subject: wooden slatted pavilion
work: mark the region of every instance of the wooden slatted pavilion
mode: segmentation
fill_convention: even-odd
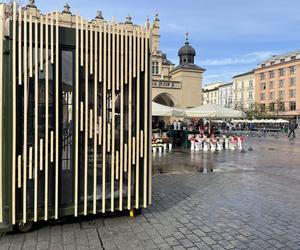
[[[76,216],[144,208],[151,204],[151,188],[152,172],[150,163],[151,99],[151,73],[149,69],[151,64],[151,28],[147,21],[144,26],[134,25],[129,16],[124,23],[104,20],[100,11],[92,21],[85,20],[78,14],[72,14],[67,4],[62,12],[42,14],[35,5],[33,0],[25,7],[0,4],[0,102],[0,230],[9,230],[16,224],[23,230],[28,230],[32,222],[55,219],[68,215]]]

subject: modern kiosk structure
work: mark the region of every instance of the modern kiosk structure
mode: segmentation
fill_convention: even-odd
[[[92,21],[88,21],[78,15],[72,15],[67,4],[62,13],[54,12],[42,15],[35,5],[33,0],[25,7],[0,4],[0,231],[10,231],[17,225],[21,231],[29,230],[33,222],[55,220],[65,216],[76,216],[146,208],[151,202],[152,177],[150,145],[151,119],[151,29],[148,20],[144,26],[134,25],[129,16],[124,23],[103,20],[100,11]]]

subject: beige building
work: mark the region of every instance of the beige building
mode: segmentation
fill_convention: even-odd
[[[215,104],[219,105],[219,87],[223,84],[220,82],[215,82],[217,83],[212,83],[207,85],[203,87],[203,105],[208,104]]]
[[[267,60],[261,63],[255,71],[256,85],[256,101],[259,105],[261,110],[279,115],[292,116],[300,116],[300,50],[276,56],[273,56]]]
[[[179,108],[189,108],[198,106],[202,104],[202,82],[204,69],[194,64],[194,59],[196,55],[195,49],[189,44],[188,35],[186,38],[185,44],[180,48],[178,53],[179,59],[179,65],[175,67],[173,63],[168,60],[166,54],[162,53],[160,49],[160,22],[157,15],[153,23],[152,46],[152,100],[158,103]]]
[[[255,107],[255,76],[254,69],[250,71],[242,74],[237,75],[233,77],[233,108],[245,111],[253,110]]]

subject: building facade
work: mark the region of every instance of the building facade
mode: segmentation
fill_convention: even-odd
[[[202,91],[203,93],[203,105],[210,104],[219,104],[219,87],[223,84],[220,82],[215,82],[217,83],[212,83],[204,86]]]
[[[259,106],[261,111],[266,111],[277,115],[292,116],[300,116],[300,50],[276,56],[273,56],[267,60],[261,63],[255,71],[256,86],[255,89],[256,94],[255,99]]]
[[[249,111],[254,109],[255,107],[255,76],[254,69],[250,71],[242,74],[237,75],[233,77],[233,107],[236,109],[245,111]]]
[[[219,86],[219,94],[218,92],[219,100],[218,105],[219,105],[226,108],[233,108],[233,102],[232,98],[233,88],[233,84],[232,82],[230,83],[223,84]]]
[[[160,49],[160,21],[157,15],[152,26],[152,100],[158,103],[169,106],[180,108],[189,108],[198,106],[202,104],[202,85],[203,73],[206,70],[194,64],[194,59],[196,55],[195,49],[189,44],[188,35],[186,38],[185,44],[180,48],[178,53],[179,59],[179,64],[177,66],[168,60],[166,55]]]

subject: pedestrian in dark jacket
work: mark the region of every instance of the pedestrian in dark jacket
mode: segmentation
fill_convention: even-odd
[[[295,134],[296,125],[295,122],[291,122],[289,126],[289,130],[290,130],[288,137],[288,138],[292,135],[294,139],[296,137]]]

